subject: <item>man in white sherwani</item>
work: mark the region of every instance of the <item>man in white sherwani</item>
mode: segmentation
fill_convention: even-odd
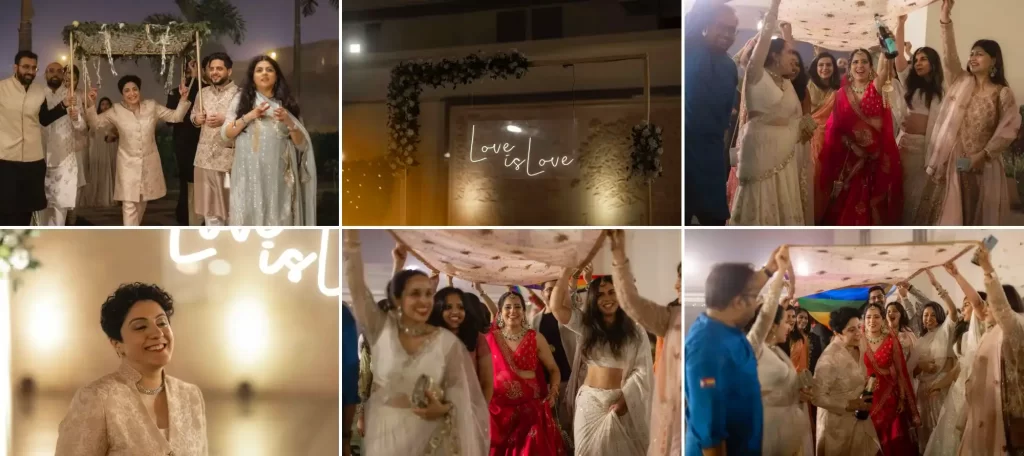
[[[61,118],[43,129],[43,146],[45,155],[46,167],[44,190],[48,207],[35,213],[36,224],[42,226],[65,226],[68,211],[75,207],[79,188],[84,181],[79,165],[78,156],[88,149],[88,128],[82,113],[84,96],[78,94],[69,110],[69,115]],[[47,107],[51,109],[62,102],[68,95],[70,81],[62,64],[55,62],[47,66],[45,76],[48,89],[45,91]],[[75,85],[78,86],[78,68],[74,66]]]

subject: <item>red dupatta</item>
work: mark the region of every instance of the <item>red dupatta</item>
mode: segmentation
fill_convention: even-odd
[[[824,141],[818,163],[815,186],[815,218],[819,225],[855,225],[860,226],[901,224],[903,205],[903,179],[899,152],[896,142],[891,109],[884,104],[882,95],[877,91],[873,82],[868,85],[860,104],[851,103],[850,85],[845,83],[835,96],[834,108],[826,125]],[[864,151],[864,156],[858,156],[845,145],[848,140]]]

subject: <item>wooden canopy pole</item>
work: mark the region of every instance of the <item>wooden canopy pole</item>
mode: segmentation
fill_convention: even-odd
[[[192,77],[198,82],[198,90],[197,99],[200,113],[204,112],[202,98],[202,69],[200,47],[200,32],[196,31],[196,73]]]
[[[70,48],[69,63],[67,69],[70,74],[70,84],[69,89],[72,93],[72,100],[74,105],[74,97],[75,93],[74,66],[75,59],[74,57],[75,53],[74,44],[74,35],[73,30],[69,32],[69,44]],[[71,106],[66,107],[71,109]]]

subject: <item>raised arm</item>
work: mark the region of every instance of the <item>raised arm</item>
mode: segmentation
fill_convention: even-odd
[[[756,358],[760,358],[765,339],[774,321],[776,313],[779,309],[780,299],[783,282],[782,276],[774,278],[770,285],[768,297],[764,302],[759,311],[753,326],[747,334],[747,338],[754,350]]]
[[[979,264],[985,273],[985,284],[988,297],[988,311],[994,313],[997,322],[1003,329],[1005,336],[1017,341],[1024,341],[1024,327],[1021,322],[1021,317],[1011,308],[1006,295],[991,263],[991,255],[983,246],[978,246],[978,253]]]
[[[40,107],[38,115],[40,124],[44,127],[49,125],[58,120],[65,115],[67,115],[67,110],[66,106],[63,102],[59,104],[52,109],[48,109],[47,101],[44,99]]]
[[[764,65],[769,52],[772,39],[772,33],[776,27],[779,6],[782,0],[772,0],[770,8],[764,19],[764,23],[757,42],[755,46],[746,71],[746,78],[749,83],[758,83],[764,74]]]
[[[938,281],[930,269],[926,269],[926,273],[930,281],[940,297],[944,304],[947,316],[954,324],[959,321],[959,317],[955,303],[951,298],[947,290],[944,289]]]
[[[499,309],[495,303],[484,291],[480,283],[474,283],[473,285],[475,290],[479,293],[481,300],[491,315],[491,321],[494,321],[497,317]]]
[[[877,91],[881,94],[885,83],[891,79],[892,61],[883,54],[879,56],[878,69],[874,83]]]
[[[354,319],[359,323],[371,345],[375,342],[381,331],[385,322],[386,315],[377,307],[372,294],[365,281],[364,268],[358,232],[357,230],[345,230],[343,251],[344,255],[344,269],[349,291],[351,296],[351,309]]]
[[[942,62],[946,86],[951,87],[958,79],[967,73],[962,64],[956,48],[956,41],[951,16],[954,0],[943,0],[941,8],[940,19],[940,27],[942,42]]]
[[[963,291],[967,300],[971,303],[975,312],[979,314],[984,314],[985,310],[985,303],[977,292],[973,287],[959,272],[955,264],[949,262],[944,265],[945,270],[954,278]]]
[[[659,336],[664,336],[670,328],[670,311],[668,307],[659,305],[641,296],[636,287],[635,280],[632,274],[630,264],[625,251],[625,230],[608,230],[608,235],[613,258],[613,278],[616,296],[619,304],[628,315],[649,331]]]
[[[568,299],[568,291],[570,279],[574,276],[574,271],[570,268],[565,268],[556,283],[551,295],[549,305],[554,316],[560,324],[568,326],[572,318],[573,310]]]
[[[905,27],[907,19],[907,15],[900,15],[898,21],[896,32],[896,41],[901,47],[905,41]],[[904,52],[899,52],[895,60],[896,70],[901,75],[910,67],[910,63],[907,59],[907,57]],[[905,81],[902,81],[905,85]]]
[[[173,110],[153,101],[157,118],[168,123],[180,123],[185,119],[192,104],[189,100],[189,88],[182,83],[179,88],[180,99],[177,107]]]

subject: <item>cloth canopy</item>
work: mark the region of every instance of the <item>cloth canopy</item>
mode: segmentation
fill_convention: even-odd
[[[883,20],[893,33],[899,16],[927,6],[939,0],[785,0],[780,5],[779,20],[792,23],[794,38],[799,41],[809,42],[827,49],[842,51],[851,51],[858,48],[868,49],[878,45],[874,16],[878,14],[883,15]],[[753,6],[767,9],[770,5],[770,0],[735,0],[729,3],[735,6]],[[902,50],[902,44],[897,47]]]
[[[896,283],[909,280],[925,269],[941,265],[957,259],[981,243],[977,241],[951,241],[916,244],[892,244],[845,246],[790,246],[790,252],[796,274],[796,297],[800,298],[838,289]]]
[[[532,285],[559,278],[563,268],[579,268],[589,263],[603,243],[604,235],[602,230],[486,230],[391,230],[392,235],[426,266],[462,280],[493,285]]]

